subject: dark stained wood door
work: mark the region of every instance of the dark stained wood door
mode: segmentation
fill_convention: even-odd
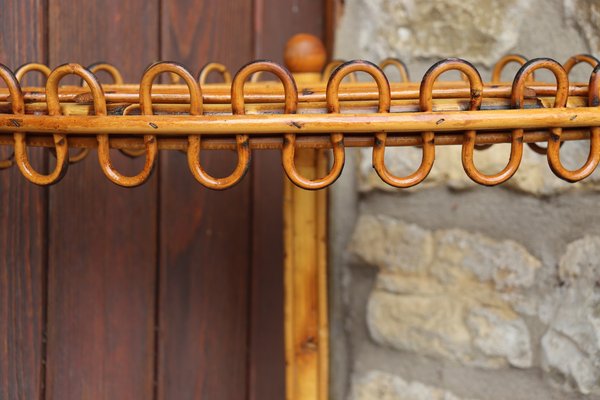
[[[247,348],[249,320],[249,279],[251,272],[250,248],[251,210],[251,179],[245,179],[232,189],[222,192],[211,191],[199,186],[189,172],[185,154],[172,152],[161,159],[160,180],[164,183],[160,195],[161,206],[160,263],[161,285],[159,299],[161,330],[158,359],[159,399],[171,399],[179,396],[184,399],[205,398],[212,396],[225,399],[243,398],[247,388]],[[162,4],[162,17],[163,59],[178,60],[196,71],[209,60],[221,61],[235,71],[252,57],[252,0],[222,0],[218,2],[200,2],[196,1],[166,2]],[[216,151],[202,156],[208,170],[219,176],[225,176],[235,161],[235,153],[227,151]],[[204,262],[209,268],[200,267]]]
[[[42,397],[45,378],[44,361],[45,355],[44,338],[46,314],[45,284],[47,268],[46,249],[47,227],[47,189],[32,185],[23,178],[16,167],[0,172],[0,399],[38,399]],[[44,17],[44,3],[38,0],[25,0],[14,3],[11,8],[7,8],[5,2],[0,3],[0,17],[2,33],[0,37],[0,62],[14,69],[27,60],[46,61],[45,43],[46,21]],[[47,155],[39,149],[30,153],[33,165],[40,166],[46,163]]]
[[[282,175],[279,152],[263,151],[253,154],[251,171],[239,186],[224,192],[214,192],[200,186],[189,173],[183,153],[160,153],[157,168],[149,182],[136,189],[123,189],[109,182],[101,172],[94,151],[81,163],[71,165],[65,178],[56,186],[42,189],[27,182],[15,168],[0,173],[0,399],[284,399],[283,311]],[[138,81],[147,65],[159,59],[182,62],[194,74],[208,61],[223,62],[233,71],[254,58],[268,58],[282,63],[282,50],[287,38],[300,31],[324,36],[324,0],[0,0],[0,61],[13,69],[26,62],[39,61],[54,67],[69,61],[86,65],[103,60],[117,65],[127,81]],[[223,175],[233,168],[235,157],[231,152],[208,152],[202,157],[209,171]],[[128,158],[115,151],[111,153],[121,170],[131,173],[140,169],[144,160]],[[32,151],[33,162],[39,166],[52,164],[52,157],[42,151]],[[29,82],[43,83],[36,77]]]
[[[49,189],[47,350],[46,375],[46,394],[48,399],[121,398],[151,398],[153,391],[153,368],[157,235],[157,202],[147,200],[156,198],[158,180],[156,174],[144,185],[134,190],[128,190],[110,183],[98,167],[97,154],[94,150],[82,163],[72,165],[64,180]],[[160,55],[157,37],[159,12],[157,4],[150,2],[48,0],[48,47],[49,63],[52,67],[76,60],[81,65],[89,65],[100,59],[117,64],[128,81],[139,79],[139,73]],[[127,174],[141,168],[144,159],[129,159],[113,150],[115,161]]]

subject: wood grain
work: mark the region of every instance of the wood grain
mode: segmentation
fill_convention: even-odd
[[[255,400],[264,399],[285,399],[285,378],[283,292],[283,177],[280,151],[256,151],[252,171],[253,186],[252,231],[252,265],[250,314],[251,322],[250,330],[249,399]]]
[[[290,400],[323,400],[328,398],[328,353],[327,282],[327,194],[326,190],[314,191],[302,190],[286,180],[284,194],[285,287],[285,346],[286,368],[286,398]],[[327,170],[326,158],[322,150],[301,149],[296,158],[296,165],[303,176],[312,179],[325,175]]]
[[[251,203],[250,194],[251,179],[247,177],[236,187],[223,192],[214,192],[202,187],[190,175],[184,155],[171,152],[161,159],[160,260],[160,310],[159,399],[199,399],[210,398],[228,400],[245,399],[247,391],[248,303],[249,299]],[[162,3],[162,58],[181,62],[195,73],[208,61],[223,62],[233,72],[252,58],[252,0],[201,1],[197,0],[179,0]],[[211,152],[202,153],[202,163],[210,173],[220,176],[230,173],[235,163],[235,152]]]
[[[153,397],[156,252],[157,228],[157,180],[155,175],[144,185],[135,189],[123,189],[109,182],[101,172],[95,150],[82,162],[71,166],[64,180],[50,189],[49,208],[49,250],[47,399],[107,398],[146,399]],[[49,0],[49,60],[52,67],[69,61],[87,65],[100,60],[114,63],[120,68],[126,80],[138,80],[147,65],[158,58],[158,1],[136,0],[132,1],[102,0],[83,1]],[[116,165],[125,173],[139,171],[144,161],[140,159],[132,160],[113,152]]]
[[[220,193],[205,190],[189,176],[184,154],[160,154],[160,180],[156,175],[144,186],[131,190],[114,187],[100,172],[95,151],[81,164],[72,165],[65,179],[57,186],[44,190],[25,182],[16,169],[0,174],[0,198],[6,206],[0,212],[0,251],[4,256],[0,261],[0,399],[119,398],[176,398],[259,399],[284,397],[283,314],[282,176],[279,151],[263,151],[256,158],[250,174],[236,189]],[[194,74],[206,61],[224,61],[233,72],[253,58],[270,58],[281,62],[283,45],[289,36],[300,31],[322,34],[322,6],[319,1],[233,0],[214,2],[198,0],[107,1],[27,0],[18,3],[0,0],[3,34],[0,40],[0,60],[13,69],[27,61],[48,62],[53,67],[69,61],[87,65],[100,60],[117,64],[127,81],[138,81],[146,65],[160,58],[184,62]],[[210,173],[227,174],[236,160],[233,152],[206,152],[202,158]],[[116,165],[124,172],[138,171],[144,161],[130,160],[113,151]],[[34,165],[48,164],[43,151],[31,151]],[[46,322],[49,329],[46,346],[43,339]],[[67,78],[62,83],[78,83],[78,78]],[[159,340],[159,352],[155,353],[155,335]]]
[[[251,170],[253,183],[252,279],[250,316],[252,320],[250,334],[250,372],[249,398],[253,400],[268,399],[283,399],[285,395],[285,365],[283,329],[284,325],[283,298],[284,294],[283,255],[284,251],[283,238],[283,207],[284,175],[281,168],[281,151],[261,151],[255,153]],[[255,0],[255,37],[254,50],[256,59],[269,59],[283,64],[283,51],[287,40],[295,34],[302,32],[322,35],[324,13],[323,2],[319,0],[298,1],[294,0]]]
[[[44,354],[43,337],[45,318],[45,300],[44,296],[47,248],[45,240],[47,207],[47,189],[38,187],[26,181],[14,165],[10,170],[0,171],[0,263],[0,398],[8,400],[27,399],[40,399],[43,393],[44,370],[43,365]],[[0,0],[0,62],[13,69],[26,62],[45,60],[44,34],[45,30],[45,5],[43,0],[26,0],[17,2]],[[45,162],[45,151],[36,148],[29,153],[34,166],[42,166]],[[2,148],[2,157],[9,152]]]
[[[335,34],[337,23],[343,12],[344,4],[344,0],[324,0],[324,32],[323,36],[324,42],[328,55],[328,60],[332,59],[334,52],[335,38]]]
[[[283,51],[287,41],[294,35],[300,33],[309,33],[323,38],[324,33],[324,0],[255,0],[255,53],[258,58],[267,58],[279,63],[283,63]]]

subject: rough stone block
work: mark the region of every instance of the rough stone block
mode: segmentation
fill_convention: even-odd
[[[442,57],[460,57],[476,62],[490,65],[512,48],[518,39],[518,29],[523,20],[523,14],[529,3],[527,0],[481,1],[475,0],[454,0],[432,1],[406,0],[347,0],[345,14],[341,24],[338,42],[338,46],[342,48],[351,46],[372,59],[380,59],[393,55],[398,55],[409,61],[415,58]]]
[[[350,396],[350,400],[462,400],[452,393],[442,389],[429,386],[419,382],[408,382],[398,376],[378,371],[371,371],[363,375],[354,377],[352,384],[352,391]]]
[[[542,263],[515,241],[493,239],[480,234],[457,229],[431,231],[390,217],[364,214],[359,217],[349,249],[363,261],[378,268],[378,275],[368,300],[366,320],[371,338],[379,345],[436,358],[460,363],[466,366],[489,369],[512,367],[522,368],[541,367],[547,379],[565,390],[600,395],[600,236],[586,236],[569,244],[558,265],[556,281],[540,279]],[[538,333],[539,342],[533,342],[530,323]],[[534,356],[537,352],[542,356],[536,363]]]
[[[533,365],[528,328],[513,307],[522,300],[519,295],[533,284],[536,269],[540,267],[540,262],[516,242],[495,240],[460,230],[442,230],[433,232],[394,219],[364,215],[359,219],[350,248],[364,260],[380,268],[375,287],[369,299],[367,320],[372,338],[378,343],[399,349],[457,361],[467,365],[489,368],[498,368],[508,365],[523,368]]]
[[[600,190],[600,169],[596,170],[592,175],[583,181],[575,184],[565,182],[556,177],[549,168],[546,157],[538,154],[526,147],[524,150],[523,159],[519,169],[511,179],[506,182],[503,186],[522,192],[535,195],[551,195],[580,189],[595,190]],[[435,186],[445,185],[458,190],[464,190],[478,186],[465,174],[461,160],[461,146],[437,146],[436,151],[436,159],[430,174],[423,183],[416,187],[407,190],[421,190]],[[391,172],[399,176],[404,176],[410,174],[418,168],[423,153],[420,148],[406,148],[390,149],[386,150],[386,164]],[[359,186],[362,191],[367,192],[375,189],[389,191],[399,190],[383,182],[372,167],[372,149],[361,149],[359,168]],[[505,145],[497,145],[475,154],[475,164],[482,172],[490,174],[501,171],[508,161],[509,148]],[[561,158],[566,168],[577,169],[587,160],[589,142],[583,141],[575,143],[567,143],[561,150]]]

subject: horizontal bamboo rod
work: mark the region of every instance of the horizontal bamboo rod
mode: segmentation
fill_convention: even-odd
[[[322,149],[331,148],[331,141],[329,136],[298,136],[296,144],[298,148],[317,148]],[[419,146],[423,143],[421,136],[412,134],[397,135],[389,134],[386,143],[386,147],[406,146]],[[254,137],[248,140],[251,149],[261,150],[266,149],[281,149],[283,145],[283,137]],[[511,139],[511,132],[486,132],[477,134],[476,145],[510,143]],[[142,138],[113,136],[110,141],[110,148],[139,150],[144,149],[144,143]],[[232,138],[219,138],[209,137],[202,140],[202,148],[208,150],[236,150],[236,141]],[[157,139],[158,148],[162,150],[186,150],[188,146],[188,137],[162,137]],[[362,147],[371,147],[375,144],[373,135],[344,136],[344,145],[349,148]],[[461,145],[464,139],[462,132],[444,133],[437,132],[435,136],[435,145]],[[96,136],[77,136],[68,138],[68,146],[76,148],[98,148],[98,142]],[[53,137],[47,135],[43,136],[31,134],[27,136],[27,146],[42,147],[54,147]],[[587,140],[589,136],[589,130],[581,129],[565,130],[561,136],[561,141]],[[523,141],[527,143],[547,142],[550,136],[549,131],[526,131]],[[0,134],[0,145],[11,146],[15,143],[11,134]]]
[[[282,86],[278,83],[270,82],[262,84],[249,84],[243,97],[247,103],[261,103],[284,102],[284,97]],[[151,96],[153,103],[189,103],[190,99],[187,86],[181,85],[155,85]],[[340,88],[339,97],[341,101],[374,100],[380,98],[376,84],[366,83],[358,84],[342,84]],[[107,103],[139,103],[139,87],[135,85],[103,85],[104,95]],[[446,99],[451,98],[469,98],[471,93],[468,84],[461,82],[437,82],[433,88],[433,97]],[[217,85],[213,87],[209,85],[202,90],[203,102],[210,104],[231,104],[231,88],[227,85]],[[92,98],[88,88],[73,86],[62,86],[59,91],[60,102],[90,103]],[[391,96],[392,100],[411,99],[418,99],[420,90],[419,83],[391,84]],[[322,102],[326,101],[325,86],[321,84],[316,86],[307,86],[298,88],[298,102]],[[482,94],[484,98],[509,98],[513,88],[510,83],[485,84]],[[544,96],[554,96],[556,92],[556,86],[552,84],[532,83],[524,92],[525,97]],[[39,87],[23,87],[25,102],[46,102],[45,88]],[[569,89],[569,96],[587,96],[587,84],[570,84]],[[0,88],[0,102],[10,101],[8,90]]]
[[[469,106],[469,99],[433,99],[432,104],[433,111],[454,111],[467,110]],[[283,103],[252,103],[245,106],[245,114],[273,114],[282,113],[284,107]],[[378,105],[377,100],[368,100],[366,101],[349,101],[343,103],[343,112],[352,111],[358,113],[377,113]],[[153,104],[153,113],[158,114],[187,114],[190,108],[189,104],[181,103],[176,104],[162,103]],[[94,109],[92,104],[62,103],[61,108],[62,115],[94,115]],[[392,100],[390,112],[416,112],[421,110],[417,99],[405,99],[403,100]],[[307,102],[299,104],[297,113],[302,114],[323,114],[328,113],[326,102]],[[121,116],[127,107],[131,106],[132,110],[127,115],[140,115],[139,105],[126,103],[107,103],[107,111],[109,115]],[[511,109],[510,100],[499,98],[491,98],[482,100],[481,109]],[[231,114],[232,109],[230,104],[205,104],[203,108],[203,114]],[[553,97],[527,99],[523,101],[524,108],[537,108],[547,106],[551,108]],[[25,103],[25,114],[48,114],[48,109],[46,103]],[[578,107],[587,105],[587,99],[580,97],[570,97],[568,107]],[[12,114],[10,103],[0,103],[0,114]]]
[[[164,136],[191,135],[204,134],[229,136],[238,134],[265,135],[292,133],[309,135],[339,132],[347,134],[384,131],[388,132],[419,133],[425,131],[442,132],[472,130],[500,130],[520,128],[526,129],[575,128],[600,126],[600,109],[593,107],[577,107],[579,108],[490,110],[470,111],[354,114],[291,114],[257,115],[204,115],[200,116],[182,115],[116,116],[57,116],[35,115],[0,115],[0,132],[10,132],[63,133],[71,135],[94,134],[122,135],[124,134]]]
[[[380,67],[359,59],[344,64],[326,77],[327,81],[306,84],[307,80],[293,77],[285,68],[266,60],[247,64],[232,78],[224,72],[225,84],[199,85],[186,69],[175,63],[156,63],[146,70],[139,84],[124,85],[118,73],[112,75],[117,85],[100,85],[93,73],[77,64],[67,64],[45,73],[48,78],[45,88],[21,88],[16,77],[6,68],[0,69],[3,79],[10,90],[0,89],[0,144],[14,146],[14,153],[0,161],[0,169],[17,165],[22,174],[33,183],[47,185],[58,182],[71,164],[83,159],[88,153],[87,149],[69,154],[69,147],[97,148],[100,166],[107,177],[119,186],[132,187],[142,184],[151,174],[158,149],[177,149],[186,152],[190,173],[204,186],[217,190],[229,188],[241,180],[250,165],[250,149],[282,149],[283,168],[290,180],[300,187],[314,190],[327,187],[341,174],[344,163],[344,147],[373,147],[373,167],[383,181],[395,187],[411,187],[426,178],[435,160],[435,145],[462,145],[462,164],[470,178],[483,185],[496,185],[510,179],[521,162],[523,142],[529,143],[536,152],[546,154],[546,150],[532,143],[547,141],[548,164],[556,175],[569,182],[576,182],[590,175],[600,162],[600,108],[596,107],[600,85],[599,68],[595,67],[588,84],[569,83],[568,69],[581,60],[597,66],[597,59],[577,57],[570,59],[564,67],[552,59],[517,60],[522,66],[512,83],[483,83],[477,70],[465,60],[449,59],[438,62],[427,71],[420,83],[390,84]],[[314,180],[304,177],[295,167],[295,148],[332,148],[334,159],[331,170],[325,177]],[[496,175],[482,174],[472,162],[475,144],[490,144],[512,142],[510,159],[505,169]],[[396,176],[386,168],[384,154],[386,146],[419,146],[424,156],[416,173],[403,177]],[[200,149],[235,149],[239,160],[231,175],[221,178],[210,176],[201,165]],[[590,156],[579,170],[568,170],[561,163],[559,141],[588,139],[590,143]],[[57,165],[47,174],[38,172],[28,163],[27,146],[54,146]],[[119,173],[111,163],[110,147],[135,157],[145,155],[143,170],[132,177]],[[186,85],[153,85],[154,78],[165,72],[179,75]],[[357,71],[368,73],[376,83],[341,84],[344,77]],[[531,80],[536,69],[548,69],[556,77],[556,85]],[[255,72],[271,72],[281,82],[244,83]],[[440,74],[453,70],[460,71],[468,82],[436,82]],[[58,86],[61,78],[69,74],[79,75],[88,86]]]

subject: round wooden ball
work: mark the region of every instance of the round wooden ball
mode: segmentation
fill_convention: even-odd
[[[321,40],[316,36],[309,34],[296,34],[286,42],[284,54],[284,60],[287,67],[292,73],[317,73],[322,71],[326,63],[327,56],[325,48]]]

